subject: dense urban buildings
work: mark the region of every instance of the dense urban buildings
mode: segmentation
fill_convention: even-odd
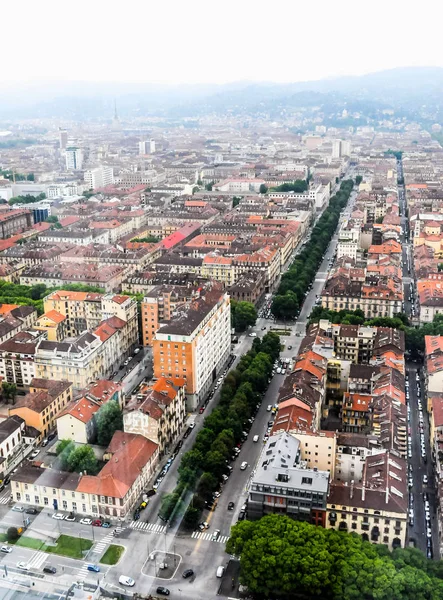
[[[442,149],[434,134],[389,112],[363,125],[361,115],[349,107],[330,116],[309,106],[247,119],[240,109],[222,116],[200,116],[191,121],[119,116],[83,127],[73,120],[49,120],[35,144],[2,150],[0,158],[0,383],[0,480],[11,480],[0,506],[38,507],[39,519],[75,527],[80,520],[94,528],[93,547],[107,548],[114,541],[107,524],[123,537],[134,562],[157,550],[159,535],[166,552],[174,554],[170,544],[224,544],[236,522],[276,514],[329,530],[359,534],[360,539],[392,549],[415,545],[430,558],[439,558],[442,526],[443,388],[443,329],[438,329],[443,309],[443,174]],[[279,335],[280,358],[271,361],[270,340]],[[184,557],[192,556],[193,548],[179,547]],[[172,536],[179,521],[180,537]],[[83,452],[89,460],[74,461]]]

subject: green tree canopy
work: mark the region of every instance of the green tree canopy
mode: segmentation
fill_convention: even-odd
[[[267,188],[266,184],[262,183],[259,188],[259,193],[262,194],[266,194],[268,190],[268,186]]]
[[[359,536],[295,521],[283,515],[271,515],[254,522],[242,521],[233,527],[225,549],[228,553],[240,556],[240,579],[251,591],[265,597],[281,597],[320,598],[335,600],[397,600],[419,598],[423,600],[437,600],[443,598],[443,581],[435,575],[435,562],[406,549],[397,550],[391,554],[387,548],[363,541]]]
[[[252,303],[245,301],[239,301],[231,300],[231,311],[232,321],[236,331],[240,332],[246,330],[250,326],[255,325],[257,318],[257,311],[255,307]]]
[[[116,430],[123,430],[123,415],[118,402],[111,400],[102,406],[96,413],[97,433],[97,443],[102,446],[108,446]]]
[[[98,462],[90,445],[83,445],[76,448],[70,452],[67,460],[68,468],[71,471],[80,472],[91,475],[95,475],[99,469]]]

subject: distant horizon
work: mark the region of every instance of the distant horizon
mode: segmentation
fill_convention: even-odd
[[[307,79],[280,80],[276,79],[234,79],[226,81],[206,81],[200,80],[184,82],[161,81],[149,80],[144,81],[117,79],[112,80],[90,79],[85,78],[79,79],[51,77],[39,78],[27,78],[26,80],[14,81],[4,81],[1,85],[12,88],[26,88],[43,85],[54,85],[56,86],[66,84],[70,85],[87,84],[93,84],[97,86],[127,85],[141,87],[178,88],[205,87],[216,87],[258,85],[269,85],[276,84],[284,86],[287,85],[305,84],[338,80],[351,79],[357,79],[361,77],[369,76],[396,71],[421,70],[439,70],[443,71],[443,66],[433,65],[402,65],[388,68],[368,71],[357,73],[340,73]]]

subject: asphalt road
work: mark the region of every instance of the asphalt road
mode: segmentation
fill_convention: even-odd
[[[137,582],[132,590],[145,594],[154,592],[159,584],[171,589],[171,596],[191,600],[217,598],[222,581],[215,575],[218,565],[227,566],[230,557],[223,551],[232,526],[237,520],[240,507],[246,498],[249,481],[263,446],[262,440],[271,414],[265,409],[276,401],[283,377],[277,373],[273,378],[248,436],[237,459],[233,464],[234,469],[223,489],[215,511],[203,515],[210,524],[209,531],[186,536],[179,533],[176,526],[170,528],[157,518],[163,494],[173,491],[176,485],[179,457],[173,462],[156,495],[152,497],[139,522],[133,524],[130,519],[123,524],[126,528],[120,537],[113,538],[112,530],[93,527],[51,519],[52,511],[44,511],[30,520],[29,535],[48,542],[62,533],[93,540],[94,546],[82,562],[25,548],[14,548],[11,554],[1,554],[0,563],[8,565],[12,574],[19,560],[30,563],[32,571],[41,576],[44,565],[49,564],[57,568],[57,576],[45,576],[48,584],[56,588],[80,578],[91,582],[99,581],[111,590],[123,590],[117,581],[121,574],[133,577]],[[305,332],[308,317],[324,285],[329,267],[328,263],[335,253],[337,238],[335,234],[317,274],[313,287],[307,296],[297,321],[287,325],[291,334],[281,339],[286,344],[281,358],[291,358],[296,356]],[[87,563],[97,563],[109,543],[123,545],[127,549],[116,568],[102,567],[98,574],[87,571]],[[129,372],[123,379],[128,394],[143,378],[151,360],[147,353],[141,351],[128,366]],[[258,319],[254,328],[239,338],[239,342],[233,350],[237,357],[233,367],[242,355],[250,349],[253,339],[248,333],[254,332],[263,336],[263,326],[267,330],[280,325],[272,320]],[[189,415],[188,422],[196,422],[193,431],[184,442],[180,455],[190,449],[206,415],[219,399],[219,389],[203,414]],[[147,565],[150,556],[160,557],[162,552],[171,556],[167,572],[169,579],[162,579],[159,569],[156,578],[152,577],[153,565]],[[0,512],[3,528],[23,524],[23,514],[14,512],[0,501]],[[195,577],[184,580],[181,574],[187,567],[195,570]],[[210,533],[220,528],[219,541],[211,541]],[[230,586],[223,582],[221,596],[227,596]],[[246,470],[240,471],[240,465],[244,460],[249,464]],[[235,510],[227,511],[229,501],[235,502]],[[356,198],[354,191],[349,202],[348,211]],[[252,440],[257,433],[261,440],[255,444]],[[122,380],[123,371],[113,379]]]
[[[409,405],[411,409],[410,418],[408,422],[408,430],[412,444],[412,455],[409,459],[410,476],[412,476],[413,485],[410,489],[409,508],[413,510],[414,524],[408,528],[408,538],[413,539],[418,547],[426,553],[427,547],[426,528],[423,492],[427,493],[430,505],[432,537],[432,548],[434,558],[439,558],[438,534],[436,516],[436,497],[434,476],[429,434],[429,422],[426,407],[426,397],[423,391],[423,382],[421,382],[421,398],[423,410],[423,429],[426,452],[426,461],[421,457],[420,438],[420,430],[417,385],[416,379],[417,367],[416,363],[407,363],[407,376],[409,383]],[[423,475],[427,475],[428,483],[424,485],[423,480]]]

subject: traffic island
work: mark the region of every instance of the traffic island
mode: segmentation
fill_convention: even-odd
[[[148,556],[142,568],[142,573],[147,576],[154,578],[168,580],[173,578],[181,562],[182,558],[179,554],[154,550]]]

